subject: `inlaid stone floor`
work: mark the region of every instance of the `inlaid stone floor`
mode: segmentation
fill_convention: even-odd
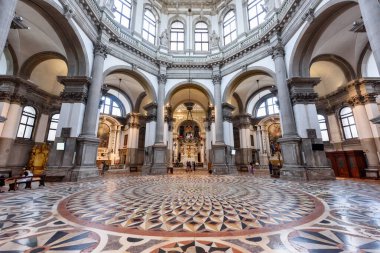
[[[0,252],[76,252],[189,253],[212,252],[216,253],[257,252],[380,252],[380,182],[368,180],[344,180],[309,182],[293,182],[246,174],[227,176],[208,175],[203,171],[194,173],[177,173],[165,176],[143,176],[124,174],[83,181],[79,183],[50,183],[45,187],[0,194]]]

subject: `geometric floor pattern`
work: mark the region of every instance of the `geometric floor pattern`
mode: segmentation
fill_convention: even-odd
[[[173,253],[224,252],[222,253],[286,252],[380,252],[380,182],[373,180],[342,180],[306,182],[295,182],[245,174],[226,176],[209,175],[202,171],[187,174],[175,172],[175,175],[159,176],[142,176],[130,174],[124,174],[83,181],[79,183],[47,183],[46,187],[33,186],[32,190],[21,189],[15,192],[0,193],[0,252],[88,252]]]

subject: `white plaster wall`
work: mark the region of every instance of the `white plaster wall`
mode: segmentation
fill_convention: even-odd
[[[215,125],[214,121],[211,125],[211,135],[212,139],[211,140],[213,145],[215,144],[216,136],[215,129]],[[209,139],[208,141],[210,141]]]
[[[107,55],[106,60],[105,58],[104,64],[103,71],[105,71],[110,68],[116,66],[122,66],[131,67],[131,64],[128,63],[112,55]]]
[[[366,77],[378,77],[380,76],[380,72],[377,67],[377,64],[376,64],[373,52],[372,51],[368,59],[366,66]]]
[[[292,77],[292,75],[289,71],[290,69],[291,57],[293,56],[294,52],[296,49],[296,44],[298,39],[300,38],[302,30],[303,30],[306,25],[306,21],[297,31],[288,42],[285,46],[285,58],[286,68],[288,71],[288,77]]]
[[[166,146],[168,142],[169,141],[168,138],[168,123],[166,122],[164,122],[164,132],[163,141]]]
[[[255,67],[264,67],[271,70],[271,71],[275,72],[275,67],[274,62],[271,56],[268,56],[264,58],[253,63],[249,65],[248,64],[248,68]]]
[[[85,105],[81,103],[63,103],[61,107],[60,116],[56,136],[61,136],[61,134],[62,128],[66,128],[70,127],[71,128],[71,132],[70,137],[77,137],[80,135],[82,127],[83,120],[85,109]]]
[[[144,15],[144,11],[143,7],[144,5],[144,1],[142,0],[138,0],[140,1],[136,1],[136,5],[134,11],[133,9],[135,18],[134,21],[134,32],[135,32],[140,35],[142,35],[142,28]]]
[[[230,146],[234,146],[233,143],[233,128],[232,123],[225,121],[223,123],[223,128],[224,140],[225,144]]]
[[[0,75],[6,75],[7,71],[7,63],[6,58],[4,52],[0,57]]]
[[[186,81],[186,79],[168,79],[165,86],[165,97],[167,97],[169,91],[175,87],[176,87],[177,84],[181,83]]]
[[[338,120],[335,114],[331,114],[327,116],[328,125],[328,129],[330,134],[330,142],[333,143],[338,143],[342,142],[341,131],[340,127],[338,123]]]
[[[357,130],[358,132],[359,139],[362,139],[373,138],[372,130],[370,126],[369,121],[364,105],[357,105],[352,109],[353,113]]]
[[[236,71],[224,76],[223,77],[221,82],[222,96],[223,98],[223,95],[225,92],[227,86],[231,81],[231,80],[235,78],[240,71],[241,73],[241,70],[236,70]]]
[[[77,31],[79,32],[80,38],[84,44],[88,59],[89,69],[89,73],[92,73],[93,59],[94,59],[93,50],[94,49],[92,41],[89,38],[77,23],[76,23],[74,19],[73,22]]]
[[[321,138],[321,133],[317,117],[317,112],[315,106],[310,104],[306,105],[301,104],[297,104],[293,106],[298,135],[302,138],[307,138],[307,129],[315,129],[317,134],[317,138]]]
[[[40,143],[45,142],[45,139],[46,133],[48,129],[49,115],[43,114],[41,114],[37,127],[37,129],[35,137],[35,141]]]
[[[4,118],[7,118],[8,110],[9,112],[10,104],[7,102],[0,102],[0,116]],[[0,123],[0,136],[2,136],[2,132],[4,127],[5,122],[1,122],[3,123]]]
[[[8,111],[7,119],[3,128],[2,135],[0,136],[6,138],[15,139],[17,134],[17,133],[22,111],[22,107],[18,104],[11,104]]]
[[[154,145],[155,141],[156,123],[156,121],[152,121],[146,124],[145,144],[145,147],[148,147]]]
[[[156,76],[145,71],[141,69],[138,69],[138,71],[142,73],[149,81],[154,88],[154,90],[156,94],[157,97],[158,89],[158,81],[157,76]]]
[[[368,103],[370,104],[366,104],[365,107],[368,117],[370,120],[380,116],[380,112],[376,103]],[[375,138],[379,138],[380,136],[380,125],[376,124],[373,124],[371,121],[370,124],[372,131],[373,135]]]

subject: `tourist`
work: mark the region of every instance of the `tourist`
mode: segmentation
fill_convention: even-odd
[[[249,174],[252,174],[253,168],[252,163],[253,165],[252,161],[250,164],[249,162],[248,169]]]
[[[273,172],[273,165],[270,160],[268,165],[270,174],[271,176]]]

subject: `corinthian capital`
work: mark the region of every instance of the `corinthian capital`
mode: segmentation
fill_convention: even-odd
[[[160,74],[158,77],[158,83],[160,84],[164,84],[165,85],[167,81],[167,75],[165,74]]]
[[[212,81],[214,85],[219,84],[220,85],[221,84],[222,76],[220,75],[213,75],[212,77]]]
[[[283,45],[280,41],[276,46],[272,47],[270,51],[269,49],[269,53],[272,55],[272,59],[276,59],[278,57],[284,57],[285,53],[285,50]]]
[[[102,42],[98,41],[97,42],[94,47],[94,53],[95,55],[99,55],[105,58],[107,57],[108,56],[106,55],[110,53],[110,49],[105,45]]]

